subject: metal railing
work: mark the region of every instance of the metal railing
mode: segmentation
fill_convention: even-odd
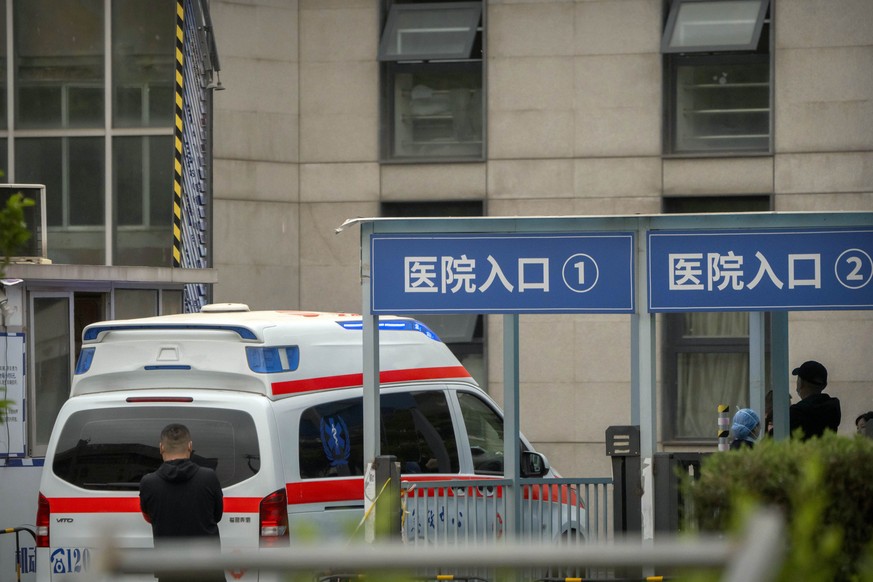
[[[507,507],[506,487],[511,486],[511,481],[504,479],[480,479],[476,480],[415,480],[402,483],[403,526],[404,540],[411,545],[487,544],[504,541],[508,538],[504,523]],[[539,543],[601,541],[610,538],[610,506],[612,495],[612,478],[561,479],[521,479],[522,491],[519,540]]]
[[[765,509],[752,517],[737,538],[708,537],[700,536],[693,539],[664,536],[647,543],[618,540],[572,546],[526,544],[515,541],[485,546],[417,547],[396,543],[363,544],[343,547],[341,552],[329,545],[298,545],[283,549],[239,551],[224,553],[202,546],[180,544],[160,550],[120,550],[112,546],[113,540],[108,539],[97,562],[100,572],[95,572],[95,580],[111,580],[122,574],[152,572],[156,563],[162,570],[183,575],[219,568],[227,570],[241,569],[301,575],[296,580],[312,580],[313,575],[331,578],[330,572],[354,572],[356,576],[369,575],[375,580],[387,574],[393,582],[420,580],[422,570],[449,571],[473,568],[484,569],[489,574],[480,578],[490,582],[542,579],[525,577],[523,573],[532,568],[542,570],[555,567],[610,568],[615,567],[666,568],[719,568],[722,582],[768,582],[774,579],[781,566],[785,549],[783,521],[779,515]]]
[[[409,481],[401,483],[401,498],[403,521],[401,527],[404,543],[413,547],[477,547],[506,543],[511,540],[531,545],[561,545],[569,547],[591,542],[606,541],[609,537],[612,478],[522,479],[518,532],[509,532],[503,517],[507,515],[507,487],[511,487],[511,480],[503,479]],[[527,571],[524,576],[531,579],[558,579],[603,576],[606,572],[589,569],[551,569],[544,571]],[[473,570],[453,571],[453,575],[469,578],[485,578],[488,573],[479,568]]]

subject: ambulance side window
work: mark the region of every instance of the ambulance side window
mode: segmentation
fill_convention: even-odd
[[[382,429],[382,439],[381,450],[383,454],[395,455],[400,463],[402,473],[459,473],[458,454],[453,425],[445,396],[441,390],[386,395],[381,397]]]
[[[457,473],[459,469],[457,445],[446,399],[443,391],[423,391],[410,393],[386,394],[381,395],[381,454],[397,456],[403,473]],[[301,416],[299,440],[299,458],[301,479],[363,475],[363,420],[362,399],[356,398],[319,405],[305,410]]]
[[[327,403],[306,409],[301,416],[299,438],[299,462],[301,478],[314,478],[356,476],[363,475],[363,420],[362,399],[356,398]]]
[[[497,412],[485,401],[473,394],[462,392],[457,393],[470,444],[475,474],[502,475],[504,471],[504,439],[503,420]],[[522,450],[527,448],[521,443]]]

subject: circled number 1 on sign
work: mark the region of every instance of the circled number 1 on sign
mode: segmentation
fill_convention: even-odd
[[[563,266],[562,273],[563,280],[566,286],[572,291],[578,293],[583,293],[591,290],[596,284],[599,278],[599,268],[595,260],[589,255],[583,253],[579,253],[571,256],[566,260]]]

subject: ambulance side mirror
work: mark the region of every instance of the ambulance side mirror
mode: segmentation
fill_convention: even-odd
[[[539,453],[531,451],[522,451],[521,456],[521,463],[520,472],[522,477],[527,478],[532,478],[541,477],[545,475],[549,472],[550,468],[549,464],[545,456]]]

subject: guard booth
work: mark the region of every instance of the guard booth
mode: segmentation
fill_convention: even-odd
[[[374,218],[350,219],[336,230],[360,225],[365,402],[365,459],[372,460],[379,454],[378,321],[381,314],[485,313],[503,315],[504,347],[503,352],[505,435],[519,434],[518,314],[553,313],[621,313],[629,316],[631,337],[631,425],[639,427],[639,467],[632,468],[640,487],[640,527],[643,541],[654,538],[656,505],[653,465],[658,446],[656,413],[655,314],[697,311],[750,311],[750,406],[764,410],[764,314],[769,312],[775,438],[788,437],[788,312],[800,310],[869,310],[873,304],[873,213],[764,213],[656,215],[586,217]],[[505,531],[518,532],[519,439],[505,438],[505,472],[509,502]]]
[[[0,487],[4,500],[0,507],[0,528],[34,528],[39,484],[46,450],[56,416],[69,394],[71,379],[81,345],[83,326],[101,320],[130,318],[182,312],[184,288],[190,285],[211,285],[217,281],[217,273],[211,269],[200,270],[147,267],[122,267],[45,264],[29,261],[8,265],[5,278],[0,283],[0,395],[11,402],[3,417],[0,433]],[[0,581],[13,580],[16,573],[14,556],[18,556],[24,581],[35,578],[35,540],[28,535],[16,535],[0,536]]]

